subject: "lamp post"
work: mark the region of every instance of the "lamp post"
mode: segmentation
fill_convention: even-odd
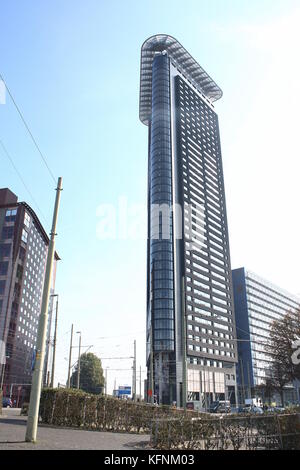
[[[107,372],[109,368],[110,367],[106,367],[105,372],[105,396],[107,396]]]
[[[48,311],[51,282],[53,270],[53,263],[55,252],[55,241],[57,220],[60,198],[60,194],[62,190],[62,180],[61,176],[58,180],[54,211],[47,256],[46,266],[42,298],[41,309],[39,319],[35,355],[35,359],[33,369],[32,382],[26,432],[25,438],[26,442],[36,442],[37,431],[39,412],[40,399],[42,383],[44,362],[47,330],[48,318]]]
[[[53,352],[52,365],[51,378],[50,387],[53,388],[54,386],[54,380],[55,366],[56,352],[57,332],[57,326],[58,306],[58,294],[51,294],[51,298],[56,297],[56,306],[55,325],[54,333],[53,346]]]
[[[70,343],[69,358],[68,371],[67,388],[70,388],[70,381],[71,365],[72,351],[73,333],[73,325],[72,323],[71,330],[71,336]]]
[[[79,345],[78,362],[77,379],[77,389],[81,388],[80,387],[80,363],[81,347],[81,331],[77,331],[76,334],[79,334]]]

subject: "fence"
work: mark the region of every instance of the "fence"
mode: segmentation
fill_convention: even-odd
[[[254,450],[289,449],[293,450],[300,449],[300,414],[292,414],[252,415],[239,417],[227,416],[204,418],[190,418],[159,420],[155,420],[152,425],[151,440],[153,447],[163,449],[223,450]]]

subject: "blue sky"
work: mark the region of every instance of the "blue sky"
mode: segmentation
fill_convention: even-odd
[[[300,262],[299,253],[294,249],[299,239],[298,205],[299,151],[297,122],[299,105],[298,86],[300,75],[298,57],[300,9],[298,1],[234,0],[152,0],[86,0],[2,1],[0,7],[0,69],[24,114],[55,176],[63,176],[64,183],[58,227],[57,248],[62,259],[57,272],[57,291],[61,296],[57,370],[56,381],[65,381],[67,370],[68,331],[72,322],[83,335],[83,343],[94,346],[92,350],[103,357],[127,356],[132,354],[134,337],[138,343],[138,364],[144,369],[146,258],[145,240],[99,240],[96,234],[98,205],[105,203],[117,203],[119,197],[126,197],[131,205],[146,203],[147,129],[138,120],[140,46],[146,38],[157,33],[167,33],[176,37],[223,89],[224,97],[215,106],[220,119],[232,262],[233,267],[244,265],[295,293],[300,293],[297,266]],[[48,232],[54,199],[53,183],[8,98],[7,105],[0,105],[0,136],[38,204],[38,210],[0,149],[0,187],[9,187],[36,210]],[[115,378],[119,384],[130,383],[130,371],[117,371],[112,369],[131,368],[130,360],[104,362],[111,370],[108,374],[110,390]]]

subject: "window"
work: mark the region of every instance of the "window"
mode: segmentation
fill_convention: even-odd
[[[31,220],[30,216],[26,213],[28,212],[25,212],[24,221],[24,225],[28,228],[30,228],[30,224]]]
[[[21,238],[24,243],[27,243],[28,235],[28,234],[24,228],[22,231],[22,236]]]
[[[3,227],[2,234],[2,239],[4,240],[13,238],[14,231],[14,227],[12,226],[8,226],[10,227]]]
[[[1,261],[0,264],[0,276],[6,275],[8,270],[8,264],[7,260],[6,262]]]
[[[4,295],[5,285],[5,280],[0,280],[0,295]]]
[[[7,222],[14,222],[16,218],[17,210],[18,209],[11,209],[13,210],[8,210],[6,211],[5,220]]]
[[[6,257],[9,257],[10,255],[11,249],[11,245],[10,243],[8,244],[0,244],[0,260]]]

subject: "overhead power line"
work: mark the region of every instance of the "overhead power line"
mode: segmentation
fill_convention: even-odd
[[[55,184],[56,184],[56,180],[49,166],[45,157],[42,152],[27,123],[22,113],[13,96],[6,82],[1,74],[0,73],[0,78],[4,84],[9,95],[21,119],[24,125],[30,136],[32,141],[44,163],[49,173]]]
[[[11,156],[8,152],[4,144],[0,138],[0,144],[6,156],[10,162],[15,171],[23,185],[26,190],[34,203],[36,207],[46,223],[47,223],[47,221],[44,215],[38,205],[36,201],[28,187],[25,182],[22,176],[18,170]]]

